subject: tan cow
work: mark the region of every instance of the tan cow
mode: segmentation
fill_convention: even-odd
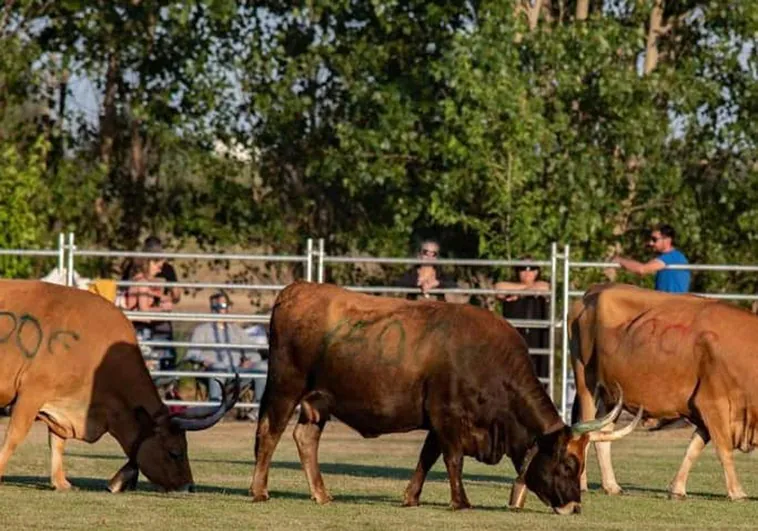
[[[725,473],[728,496],[733,500],[745,499],[746,495],[736,475],[732,450],[751,451],[758,439],[758,317],[732,305],[696,296],[667,294],[626,285],[604,284],[592,287],[572,308],[570,319],[572,356],[582,419],[593,419],[596,412],[592,397],[595,387],[608,389],[617,384],[622,388],[625,406],[632,411],[642,406],[650,417],[665,419],[685,418],[697,426],[682,464],[669,488],[671,498],[685,498],[688,473],[707,442],[713,440]],[[611,466],[610,443],[598,443],[596,447],[602,475],[602,487],[609,493],[621,492]],[[582,483],[586,489],[586,475]]]
[[[145,365],[131,324],[121,311],[100,296],[84,291],[36,281],[0,280],[0,405],[14,404],[0,453],[0,479],[4,474],[8,461],[18,444],[25,438],[36,418],[46,423],[51,433],[51,482],[56,489],[70,489],[64,473],[62,460],[65,439],[72,438],[94,443],[106,432],[115,438],[128,456],[128,462],[111,480],[109,489],[117,491],[135,487],[139,469],[153,482],[167,490],[190,490],[192,485],[185,431],[205,429],[215,424],[236,401],[240,381],[219,407],[211,411],[190,410],[179,416],[171,416],[160,398]]]

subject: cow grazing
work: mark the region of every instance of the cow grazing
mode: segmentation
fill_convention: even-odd
[[[582,419],[592,419],[595,414],[592,391],[618,385],[623,389],[624,404],[631,410],[643,407],[650,416],[663,419],[687,418],[696,428],[682,464],[669,487],[670,497],[680,499],[686,497],[686,482],[690,469],[706,444],[712,438],[725,473],[728,496],[733,500],[745,499],[746,495],[736,475],[733,460],[733,450],[750,451],[758,440],[758,317],[734,306],[713,300],[689,295],[672,295],[620,284],[605,284],[592,287],[572,308],[570,319],[572,358]],[[596,444],[604,491],[610,493],[620,492],[611,464],[609,443]]]
[[[268,500],[268,473],[274,449],[298,403],[301,407],[294,437],[313,499],[322,504],[332,500],[325,489],[317,459],[318,444],[324,425],[331,414],[367,437],[419,429],[429,430],[416,469],[404,495],[403,506],[417,506],[427,472],[442,454],[449,476],[453,509],[470,508],[461,479],[464,454],[493,465],[508,454],[519,473],[511,494],[511,506],[522,507],[527,487],[561,515],[580,511],[580,477],[584,463],[585,448],[590,440],[615,440],[633,429],[633,425],[615,433],[594,432],[611,418],[572,427],[566,426],[533,371],[524,339],[506,321],[479,307],[432,301],[410,301],[354,293],[332,285],[297,282],[282,291],[275,302],[271,323],[271,344],[268,377],[261,407],[255,445],[256,461],[251,489],[254,501]]]
[[[0,453],[0,479],[14,450],[27,434],[35,419],[43,420],[49,428],[51,447],[51,482],[56,489],[71,488],[64,474],[62,459],[65,439],[72,438],[94,443],[107,432],[116,439],[128,456],[128,462],[111,480],[109,487],[113,492],[135,487],[140,469],[152,482],[167,490],[191,490],[192,476],[187,455],[186,430],[202,430],[215,424],[235,402],[239,391],[239,381],[235,381],[235,391],[225,396],[222,404],[214,410],[189,410],[180,416],[171,415],[161,400],[144,363],[132,325],[120,310],[101,297],[81,290],[35,281],[0,280],[0,405],[14,404]]]

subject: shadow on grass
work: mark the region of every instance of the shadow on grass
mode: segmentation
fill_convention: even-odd
[[[413,470],[409,468],[343,463],[320,463],[322,474],[350,476],[361,478],[378,478],[404,480],[410,480]],[[485,482],[511,485],[514,479],[512,476],[503,474],[473,474],[464,472],[464,481]],[[205,458],[190,458],[190,463],[205,463],[238,465],[252,467],[254,463],[250,460],[211,459]],[[66,456],[93,459],[116,460],[123,460],[123,456],[103,454],[67,453]],[[275,461],[270,466],[274,469],[295,470],[302,471],[301,462],[289,461]],[[432,470],[427,477],[427,481],[448,481],[447,472]],[[592,487],[600,487],[593,484]]]
[[[668,489],[655,487],[646,487],[642,486],[625,484],[621,486],[626,494],[637,494],[653,496],[660,498],[664,498],[668,499],[669,493]],[[727,501],[726,493],[720,493],[696,491],[689,491],[687,494],[687,499],[682,501],[671,500],[672,503],[686,503],[686,500],[692,500]],[[751,497],[746,501],[758,501],[758,497]]]

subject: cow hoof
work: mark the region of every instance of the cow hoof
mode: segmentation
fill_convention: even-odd
[[[603,487],[603,491],[608,495],[617,496],[617,495],[621,495],[623,494],[623,490],[620,486],[616,485],[611,485],[613,486]]]
[[[64,492],[69,491],[73,488],[70,482],[66,480],[64,480],[59,482],[53,483],[53,488],[58,492]]]
[[[420,503],[418,499],[404,499],[402,503],[402,507],[417,507],[421,504]]]
[[[268,501],[270,497],[268,493],[269,492],[262,492],[264,493],[256,494],[252,493],[252,500],[254,503],[259,502],[263,502]]]
[[[729,496],[729,500],[733,502],[742,502],[747,501],[748,498],[746,494],[738,494],[740,495],[733,496]]]
[[[450,507],[455,511],[472,509],[474,507],[468,502],[451,502]]]
[[[314,496],[310,498],[316,502],[316,503],[320,505],[324,505],[329,503],[333,501],[333,497],[329,495],[325,495],[321,496]]]
[[[687,497],[686,493],[670,492],[669,493],[668,497],[670,500],[679,501],[684,501],[688,498]]]

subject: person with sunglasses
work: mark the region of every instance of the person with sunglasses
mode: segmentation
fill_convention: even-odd
[[[438,289],[454,288],[458,285],[452,277],[443,273],[438,265],[434,263],[440,256],[440,245],[438,241],[432,238],[427,238],[422,241],[418,251],[417,257],[423,261],[407,271],[394,283],[396,287],[418,288],[420,292],[407,294],[408,299],[415,300],[419,298],[444,300],[444,294],[430,294],[429,290]]]
[[[217,372],[231,372],[235,370],[241,373],[259,373],[265,375],[268,369],[268,362],[261,356],[260,349],[266,348],[267,341],[252,337],[237,323],[223,320],[223,316],[228,314],[233,306],[227,292],[220,291],[213,294],[209,299],[211,313],[220,314],[217,321],[199,324],[192,332],[191,343],[200,344],[214,344],[251,345],[244,348],[230,348],[222,346],[211,348],[198,346],[189,348],[185,360],[195,362],[202,365],[206,371]],[[209,379],[208,395],[209,401],[219,401],[222,396],[222,388],[216,380]],[[260,401],[265,389],[265,378],[255,378],[253,382],[256,401]]]
[[[685,293],[689,291],[691,279],[691,274],[689,270],[677,269],[665,269],[670,265],[683,265],[689,263],[685,255],[675,247],[676,239],[676,231],[670,225],[662,224],[653,229],[647,246],[657,253],[656,257],[644,263],[620,256],[613,257],[612,261],[620,265],[623,269],[642,276],[651,274],[655,274],[655,290],[672,293]]]

